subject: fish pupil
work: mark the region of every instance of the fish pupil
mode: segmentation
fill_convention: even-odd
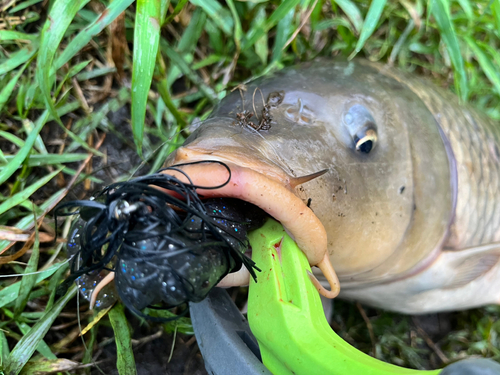
[[[368,153],[372,150],[373,146],[373,142],[374,141],[368,140],[359,145],[359,151],[363,152],[364,153]]]

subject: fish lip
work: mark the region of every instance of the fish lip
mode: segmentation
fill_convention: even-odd
[[[214,157],[205,154],[189,152],[186,159],[185,148],[177,150],[182,155],[168,160],[167,167],[177,167],[186,173],[194,184],[198,186],[224,186],[214,189],[197,189],[197,192],[205,197],[227,197],[240,199],[255,205],[259,207],[282,224],[308,258],[310,265],[317,265],[322,261],[327,251],[327,237],[325,228],[319,219],[306,204],[294,192],[290,185],[291,177],[281,170],[269,170],[269,166],[256,164],[251,168],[239,165],[222,157]],[[187,178],[183,174],[168,169],[161,172],[172,175],[187,183]],[[228,169],[232,173],[228,180]]]
[[[191,145],[187,147],[183,146],[178,148],[175,153],[172,153],[167,159],[164,166],[169,167],[181,164],[196,162],[207,161],[219,162],[233,165],[238,167],[251,169],[269,178],[278,182],[291,191],[295,188],[294,181],[295,178],[285,171],[286,166],[282,165],[278,165],[270,161],[266,162],[259,158],[253,158],[246,155],[243,159],[241,154],[231,155],[227,150],[219,152],[217,151],[208,151],[201,148],[194,147]]]

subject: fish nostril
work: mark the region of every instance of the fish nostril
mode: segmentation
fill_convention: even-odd
[[[304,115],[303,114],[300,118],[301,122],[306,124],[310,124],[312,121],[312,119]]]
[[[352,124],[353,120],[353,116],[349,113],[345,115],[344,119],[345,123],[349,125]]]

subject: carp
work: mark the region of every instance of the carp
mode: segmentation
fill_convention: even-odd
[[[340,297],[398,312],[414,314],[464,309],[500,302],[500,128],[468,105],[461,105],[454,95],[433,85],[421,78],[408,75],[385,66],[361,60],[348,62],[326,59],[301,64],[239,86],[222,100],[208,117],[166,161],[165,166],[178,166],[196,186],[216,186],[230,178],[229,182],[221,189],[197,189],[203,197],[233,197],[254,204],[282,223],[306,255],[311,265],[317,265],[322,272],[314,273],[323,284],[328,281],[331,291],[317,285],[322,294],[334,298],[340,281]],[[224,286],[248,284],[248,273],[243,267],[240,272],[230,274],[221,282]],[[229,173],[220,163],[229,166]]]

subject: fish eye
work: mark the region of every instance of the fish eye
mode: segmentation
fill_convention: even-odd
[[[358,104],[354,104],[344,113],[343,120],[343,124],[350,134],[355,150],[366,154],[370,153],[376,145],[378,137],[377,132],[377,127],[373,117],[365,106]]]

